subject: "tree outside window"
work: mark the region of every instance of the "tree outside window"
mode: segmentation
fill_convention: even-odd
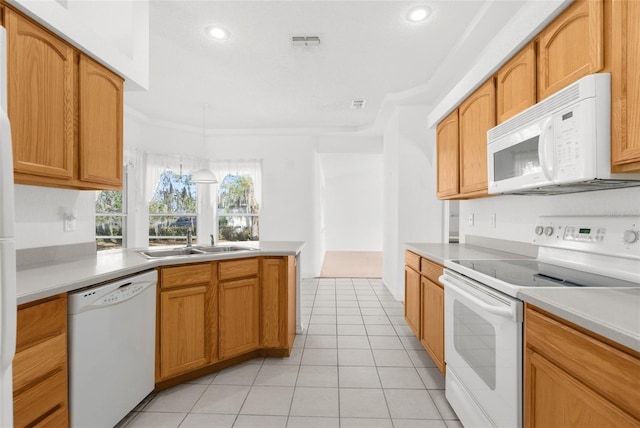
[[[149,205],[149,246],[185,244],[188,229],[192,231],[194,239],[197,235],[197,184],[192,182],[190,174],[176,174],[171,171],[166,171],[161,174],[155,194]]]
[[[255,195],[255,188],[253,179],[248,175],[237,175],[229,174],[224,177],[219,187],[218,196],[218,212],[219,242],[248,241],[259,241],[259,207]]]
[[[96,218],[95,222],[96,230],[96,247],[98,251],[121,248],[126,246],[125,234],[126,224],[126,198],[123,197],[123,191],[109,190],[99,191],[96,201]]]

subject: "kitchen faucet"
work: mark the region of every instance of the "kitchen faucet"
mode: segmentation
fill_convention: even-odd
[[[190,227],[187,231],[186,243],[186,247],[191,247],[192,245],[192,232]]]
[[[210,244],[212,247],[215,246],[214,235],[212,234],[210,234]]]

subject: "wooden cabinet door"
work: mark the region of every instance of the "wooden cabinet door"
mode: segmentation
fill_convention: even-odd
[[[444,351],[444,291],[442,287],[426,278],[421,276],[421,334],[420,339],[422,344],[430,355],[441,372],[445,374]]]
[[[404,313],[406,321],[417,337],[420,337],[420,274],[409,267],[405,267],[405,299],[404,303],[405,307]]]
[[[460,170],[460,193],[475,196],[487,194],[488,185],[487,168],[487,131],[495,126],[495,87],[493,79],[489,79],[459,106]]]
[[[527,348],[525,358],[525,394],[526,398],[525,407],[525,424],[526,428],[543,427],[610,428],[639,426],[640,422],[573,377],[565,371],[541,355]]]
[[[287,304],[287,273],[285,260],[281,258],[265,258],[261,260],[261,278],[260,295],[261,299],[260,318],[260,347],[271,348],[279,348],[287,346],[285,337],[287,322],[286,318],[287,314],[285,309]]]
[[[79,107],[80,111],[79,134],[79,149],[80,163],[79,180],[87,182],[100,184],[121,189],[123,164],[122,160],[123,144],[123,80],[118,76],[94,61],[82,55],[80,59],[79,70]]]
[[[496,79],[496,92],[497,124],[501,123],[536,103],[536,57],[534,44],[529,44],[498,71]]]
[[[437,159],[437,196],[441,199],[446,199],[459,193],[459,139],[458,108],[438,124],[437,129],[437,137],[436,145],[437,151],[436,155]]]
[[[8,47],[7,69],[8,85],[8,115],[11,121],[14,164],[14,172],[43,177],[54,177],[58,179],[72,179],[74,171],[74,52],[72,48],[54,36],[5,7],[5,24],[7,29]],[[21,182],[18,174],[15,182]]]
[[[611,27],[612,37],[612,90],[612,133],[611,148],[612,170],[617,172],[640,171],[640,24],[640,1],[613,0],[611,5],[612,11]]]
[[[160,292],[160,330],[159,334],[160,348],[159,381],[206,366],[211,362],[210,324],[212,316],[206,285],[177,289],[172,289]]]
[[[221,359],[232,357],[257,349],[259,344],[259,332],[260,328],[259,315],[260,311],[259,302],[259,285],[257,277],[219,283],[219,351]]]
[[[603,30],[603,0],[578,0],[566,10],[540,33],[538,44],[538,101],[545,98],[582,77],[599,71],[604,67],[603,54],[604,45]]]

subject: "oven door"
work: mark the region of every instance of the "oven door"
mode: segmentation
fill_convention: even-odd
[[[446,397],[465,427],[522,427],[522,302],[501,293],[445,268],[445,273],[440,279],[445,289],[445,349],[446,371]]]

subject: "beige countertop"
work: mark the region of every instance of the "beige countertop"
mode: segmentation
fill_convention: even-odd
[[[640,351],[640,283],[638,288],[601,288],[589,287],[529,288],[518,290],[517,297],[525,302],[529,303],[580,326],[637,351]],[[470,260],[491,259],[515,259],[530,258],[518,254],[495,250],[476,245],[459,244],[406,243],[407,249],[443,265],[445,260],[466,259]]]
[[[640,352],[640,288],[603,288],[581,287],[565,287],[561,288],[530,288],[522,290],[517,294],[520,299],[600,335]]]
[[[521,259],[532,258],[523,255],[502,251],[476,245],[466,244],[421,243],[406,243],[407,249],[438,263],[444,265],[445,260],[467,259],[468,260],[479,260],[488,259],[492,260],[499,259]]]
[[[261,241],[257,250],[232,253],[223,253],[169,257],[169,258],[148,259],[138,253],[141,249],[109,250],[70,260],[37,264],[33,264],[19,268],[17,272],[17,304],[23,304],[58,294],[72,291],[158,267],[178,264],[261,256],[274,256],[297,255],[302,249],[304,242],[274,241]]]

